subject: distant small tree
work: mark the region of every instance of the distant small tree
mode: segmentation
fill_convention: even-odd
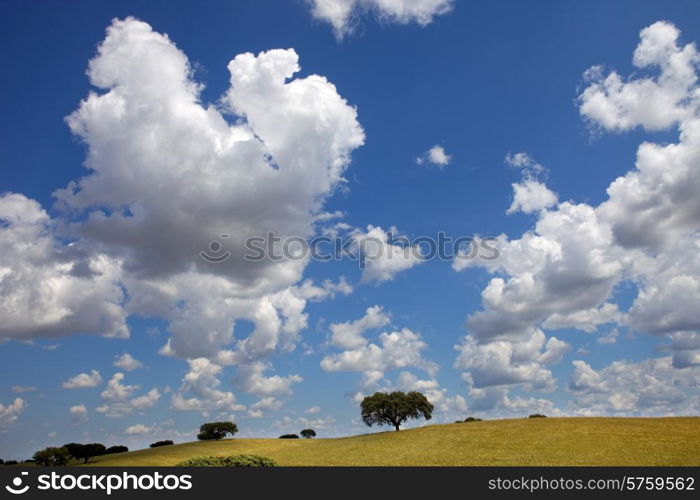
[[[196,436],[200,440],[219,440],[224,438],[228,435],[234,436],[238,431],[237,425],[233,422],[213,422],[200,425],[200,433]]]
[[[465,418],[464,422],[475,422],[482,421],[482,419],[475,417],[470,417],[472,416]]]
[[[361,403],[361,412],[363,422],[370,427],[374,424],[383,425],[385,424],[394,426],[396,431],[399,431],[401,424],[409,419],[417,419],[422,417],[429,421],[432,417],[432,412],[434,407],[422,393],[414,392],[405,393],[400,391],[396,391],[391,393],[385,393],[377,392],[371,396],[365,397]]]
[[[4,465],[5,464],[4,460],[0,459],[0,465]]]
[[[9,461],[5,461],[4,464],[6,466],[16,465],[19,463],[15,460],[7,460]]]
[[[547,416],[543,414],[539,414],[535,413],[537,414],[532,414],[527,417],[529,418],[547,418]]]
[[[76,443],[69,443],[64,446],[72,457],[78,460],[83,460],[86,464],[90,458],[103,455],[106,453],[106,448],[103,444],[99,443],[82,444]]]
[[[163,441],[158,441],[153,443],[148,446],[151,448],[155,448],[160,447],[173,445],[174,444],[172,440],[161,440]]]
[[[316,437],[316,434],[314,430],[312,429],[303,429],[300,433],[302,437],[308,439]]]
[[[117,446],[112,446],[106,449],[105,455],[106,454],[112,454],[128,452],[129,448],[125,446],[119,445],[115,445]]]
[[[284,434],[280,436],[279,439],[299,439],[299,436],[296,434]]]
[[[42,450],[38,451],[33,455],[33,459],[38,465],[45,466],[61,466],[66,465],[70,461],[71,455],[65,447],[49,447]]]

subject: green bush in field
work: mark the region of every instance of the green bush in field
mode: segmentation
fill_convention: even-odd
[[[465,418],[464,422],[473,422],[482,421],[482,419],[474,417],[468,417],[466,418]]]
[[[547,416],[543,414],[539,414],[535,413],[537,414],[532,414],[527,417],[529,418],[547,418]]]
[[[224,459],[226,467],[273,467],[278,465],[273,459],[263,456],[255,455],[241,454],[227,457]]]
[[[267,457],[257,455],[242,454],[225,457],[217,456],[202,456],[189,459],[176,464],[177,466],[200,467],[273,467],[278,465],[275,461]]]
[[[204,456],[194,457],[180,462],[175,465],[177,466],[200,467],[219,467],[224,466],[222,462],[224,457]]]

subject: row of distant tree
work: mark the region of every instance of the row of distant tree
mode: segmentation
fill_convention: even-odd
[[[73,460],[87,462],[92,458],[109,454],[126,452],[130,450],[125,446],[113,446],[108,448],[100,443],[81,444],[75,443],[69,443],[60,447],[48,447],[38,451],[34,455],[28,462],[44,466],[57,466],[66,465]],[[237,425],[233,422],[221,421],[223,422],[210,422],[201,425],[197,436],[198,440],[218,440],[234,436],[238,431]],[[175,444],[172,440],[162,440],[150,444],[151,449]],[[305,438],[312,438],[316,436],[316,432],[312,429],[304,429],[299,433]],[[0,465],[16,465],[17,461],[4,461],[0,459]],[[279,437],[284,438],[299,438],[297,434],[288,434]]]
[[[237,425],[233,422],[212,422],[203,424],[200,428],[200,433],[196,436],[200,440],[219,440],[229,436],[233,437],[238,431]],[[316,437],[316,432],[312,429],[308,428],[300,431],[301,436],[308,439]],[[279,439],[298,439],[300,435],[294,434],[282,434]]]
[[[32,458],[24,461],[21,463],[34,463],[38,465],[52,466],[53,465],[64,465],[68,463],[72,460],[83,461],[85,464],[90,458],[98,456],[125,452],[129,451],[128,447],[119,445],[117,446],[106,447],[100,443],[81,444],[77,443],[69,443],[59,447],[50,447],[37,451]],[[0,458],[0,465],[17,465],[19,462],[15,460],[9,460],[5,461]]]
[[[415,391],[406,393],[399,391],[388,393],[379,392],[364,398],[360,405],[362,420],[367,426],[378,425],[392,425],[397,432],[403,423],[410,419],[424,418],[429,421],[432,417],[433,406],[423,394]],[[127,446],[114,446],[107,448],[99,443],[84,444],[70,443],[60,447],[50,447],[36,452],[31,461],[35,462],[40,465],[64,465],[73,460],[83,460],[86,464],[90,458],[113,453],[120,453],[128,451]],[[239,431],[236,423],[229,421],[208,422],[201,425],[197,436],[197,440],[220,440],[229,436],[233,437]],[[301,437],[309,439],[316,437],[316,432],[311,428],[300,430]],[[173,440],[164,440],[151,443],[150,448],[173,445]],[[279,439],[298,439],[300,435],[294,434],[282,434]],[[463,422],[481,421],[481,419],[474,417],[467,417]],[[527,418],[543,418],[547,415],[533,414]],[[0,464],[12,465],[18,463],[14,461],[4,462],[0,459]]]
[[[128,447],[122,445],[107,447],[100,443],[91,443],[87,444],[73,443],[69,443],[59,447],[49,447],[38,451],[33,455],[32,459],[37,465],[48,466],[55,466],[66,465],[72,460],[83,461],[83,463],[87,463],[89,459],[99,456],[125,452],[129,451]]]
[[[316,432],[312,429],[304,429],[300,431],[301,437],[308,439],[316,437]],[[279,437],[281,439],[298,439],[300,435],[294,434],[284,434]]]

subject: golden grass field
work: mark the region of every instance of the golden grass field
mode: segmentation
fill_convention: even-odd
[[[431,425],[419,428],[340,438],[298,440],[237,438],[219,441],[193,442],[94,458],[94,466],[167,466],[195,456],[208,455],[256,454],[271,457],[283,466],[621,466],[700,466],[700,417],[678,417],[674,418],[556,418],[499,420],[453,424]]]

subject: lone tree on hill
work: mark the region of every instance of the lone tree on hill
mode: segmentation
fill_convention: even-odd
[[[398,391],[390,393],[384,393],[378,392],[370,396],[365,397],[361,404],[362,421],[370,427],[374,424],[383,425],[385,424],[394,426],[396,431],[399,431],[401,424],[409,419],[417,419],[422,417],[429,421],[432,416],[433,406],[424,395],[418,392],[412,392],[406,393]]]
[[[312,429],[303,429],[300,433],[302,437],[307,439],[316,437],[316,434],[314,430]]]
[[[200,433],[196,436],[200,440],[219,440],[224,438],[228,435],[234,436],[238,431],[237,425],[233,422],[213,422],[200,425]]]

